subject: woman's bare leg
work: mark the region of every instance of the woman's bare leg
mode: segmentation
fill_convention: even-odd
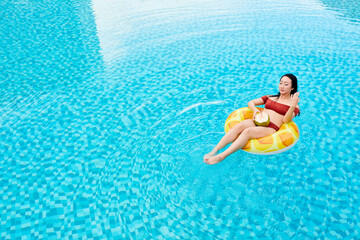
[[[224,151],[224,152],[212,157],[208,158],[205,162],[208,164],[215,164],[223,160],[228,156],[238,150],[244,147],[248,140],[250,139],[264,137],[272,134],[276,132],[274,129],[266,127],[249,127],[251,128],[246,128],[240,135],[233,143],[229,148]]]
[[[254,127],[255,125],[253,121],[254,120],[248,119],[237,124],[227,132],[219,142],[210,153],[204,155],[204,161],[217,154],[217,152],[223,148],[230,143],[234,142],[241,132],[250,127]]]

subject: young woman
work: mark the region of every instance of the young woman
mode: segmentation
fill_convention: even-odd
[[[290,122],[294,117],[300,113],[298,104],[299,100],[299,92],[297,92],[297,78],[292,74],[286,74],[281,77],[279,85],[279,94],[270,96],[266,95],[260,98],[253,100],[248,103],[248,107],[253,111],[253,119],[248,119],[243,121],[236,125],[231,129],[225,135],[210,153],[204,155],[204,162],[208,164],[215,164],[225,159],[227,156],[244,147],[249,139],[264,137],[272,134],[279,130],[280,126],[284,123]],[[254,106],[265,104],[265,108],[263,111],[269,115],[270,119],[270,123],[267,127],[257,126],[255,125],[254,120],[255,115],[260,111]],[[230,147],[220,154],[216,153],[230,143],[232,143]]]

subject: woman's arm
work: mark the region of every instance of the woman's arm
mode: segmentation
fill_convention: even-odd
[[[293,118],[296,116],[294,112],[295,109],[300,107],[298,106],[290,106],[290,107],[283,118],[283,122],[286,123],[290,122],[292,119]]]
[[[291,95],[290,106],[290,107],[283,118],[283,122],[286,123],[290,122],[295,116],[294,110],[297,108],[299,108],[298,103],[300,99],[298,96],[299,96],[299,92],[296,92],[292,97]]]
[[[253,114],[253,120],[254,118],[257,113],[257,112],[261,112],[254,106],[261,105],[265,104],[264,103],[264,100],[261,98],[257,98],[259,99],[255,99],[249,102],[248,103],[248,107],[252,110]]]
[[[259,105],[263,105],[264,103],[263,99],[261,98],[257,98],[259,99],[255,99],[253,100],[248,102],[248,106],[254,113],[255,109],[257,109],[255,106]]]

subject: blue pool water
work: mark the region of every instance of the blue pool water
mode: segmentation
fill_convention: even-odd
[[[150,0],[145,1],[99,0],[90,1],[82,0],[48,1],[6,0],[0,2],[0,74],[0,187],[1,239],[70,239],[74,238],[113,239],[355,239],[360,237],[360,140],[359,108],[360,18],[358,1],[323,0],[223,1],[200,0],[180,1]],[[227,116],[235,109],[245,106],[248,101],[266,94],[276,94],[280,76],[290,71],[299,78],[301,116],[295,119],[301,133],[299,142],[288,152],[271,156],[258,156],[238,151],[216,166],[203,164],[202,156],[211,150],[223,135],[223,125]]]

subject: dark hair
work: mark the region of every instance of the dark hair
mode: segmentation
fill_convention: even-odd
[[[290,78],[291,80],[291,86],[293,89],[290,94],[292,95],[293,94],[297,92],[298,85],[297,82],[297,77],[294,75],[290,73],[283,75],[280,79],[280,80],[285,76]],[[279,93],[275,95],[271,95],[270,97],[274,97],[279,98],[280,96],[280,92],[277,92]]]
[[[281,79],[285,76],[289,77],[291,80],[291,86],[293,89],[290,94],[291,94],[291,95],[296,93],[297,91],[298,86],[297,81],[297,77],[294,75],[290,73],[283,75],[280,79],[281,82]],[[269,96],[272,97],[276,97],[277,100],[280,96],[280,92],[277,93],[279,94]],[[300,110],[298,115],[299,117],[300,115]]]

